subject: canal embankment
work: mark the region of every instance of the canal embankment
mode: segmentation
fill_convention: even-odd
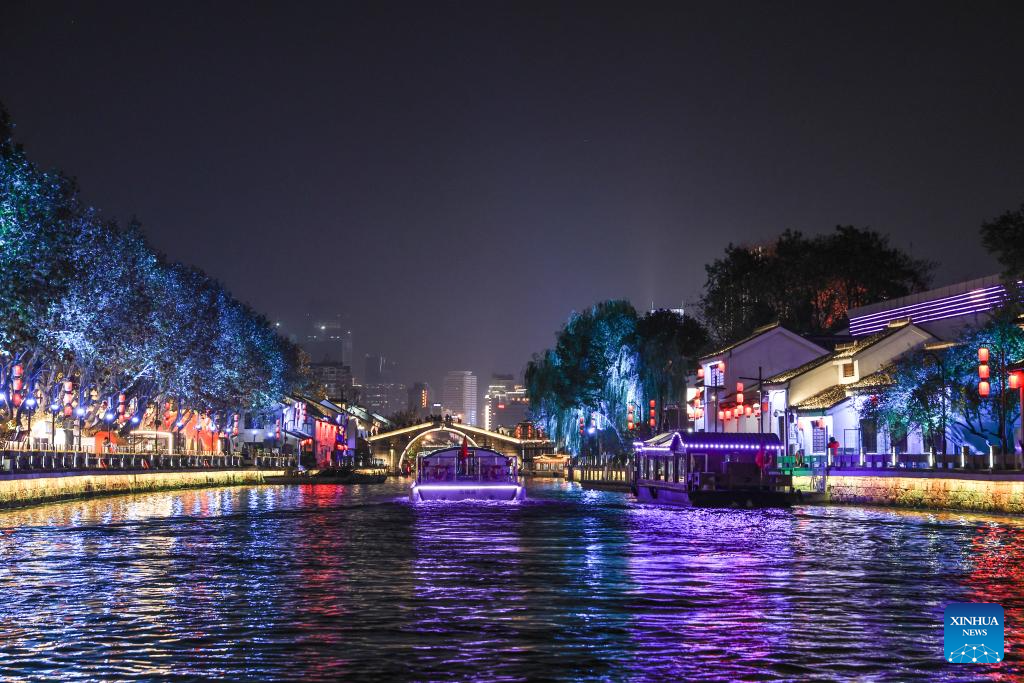
[[[795,490],[824,493],[821,502],[829,504],[882,506],[906,508],[1017,514],[1024,514],[1024,472],[916,470],[912,469],[832,468],[814,475],[808,470],[792,470],[792,485]],[[627,491],[633,486],[630,468],[610,466],[582,466],[567,469],[567,480],[576,482],[586,487]]]
[[[73,472],[30,472],[5,474],[0,477],[0,508],[39,504],[95,496],[162,491],[193,488],[264,484],[265,477],[285,474],[283,469],[238,468],[234,469],[204,470],[114,471],[104,472],[91,471]]]
[[[826,500],[831,503],[890,506],[912,508],[1024,514],[1024,473],[941,472],[904,470],[877,471],[854,469],[850,470],[831,470],[826,477]]]

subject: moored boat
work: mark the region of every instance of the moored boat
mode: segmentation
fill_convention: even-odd
[[[264,478],[265,483],[274,484],[334,485],[375,484],[383,483],[386,479],[388,474],[385,468],[376,468],[332,467],[320,470],[310,471],[290,471],[283,475],[268,476]]]
[[[415,479],[410,491],[410,497],[413,502],[477,500],[486,501],[520,501],[525,499],[525,490],[520,479],[517,460],[490,449],[471,448],[464,444],[461,448],[457,447],[438,450],[417,457]]]
[[[813,501],[821,496],[815,492],[794,487],[793,477],[771,468],[783,446],[775,434],[692,433],[670,432],[636,444],[633,460],[633,492],[638,500],[645,502],[702,507],[784,507]]]

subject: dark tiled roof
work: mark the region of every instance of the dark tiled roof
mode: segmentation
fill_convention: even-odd
[[[787,382],[805,373],[831,361],[835,354],[827,353],[804,364],[777,374],[764,380],[764,384],[779,384]]]
[[[878,332],[848,343],[837,345],[835,352],[835,359],[850,358],[891,336],[909,325],[907,321],[890,323],[888,327]]]
[[[840,385],[836,384],[798,403],[792,405],[791,407],[797,410],[823,410],[831,408],[840,403],[847,398],[846,389],[846,385]]]
[[[756,329],[748,336],[711,353],[705,355],[700,359],[702,360],[718,356],[726,353],[780,326],[780,322],[775,322]]]
[[[891,385],[894,381],[891,375],[891,367],[887,367],[866,376],[854,383],[844,385],[847,390],[866,390]]]

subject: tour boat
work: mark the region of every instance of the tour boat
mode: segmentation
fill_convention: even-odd
[[[633,493],[641,502],[703,507],[784,507],[816,501],[824,497],[816,492],[795,487],[793,476],[784,474],[771,466],[784,447],[775,434],[695,433],[669,432],[635,444],[632,472]]]
[[[417,456],[415,479],[409,496],[413,502],[478,500],[487,501],[522,501],[525,497],[525,490],[520,480],[517,459],[489,449],[471,448],[464,443],[462,447],[448,448]]]

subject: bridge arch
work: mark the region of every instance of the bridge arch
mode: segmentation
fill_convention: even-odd
[[[471,435],[454,427],[441,426],[432,428],[424,431],[411,439],[402,451],[397,460],[396,467],[400,469],[414,446],[423,441],[426,436],[443,432],[458,435],[458,445],[461,444],[462,438],[466,439],[471,447],[477,448],[479,447]],[[440,448],[446,446],[438,446]]]

